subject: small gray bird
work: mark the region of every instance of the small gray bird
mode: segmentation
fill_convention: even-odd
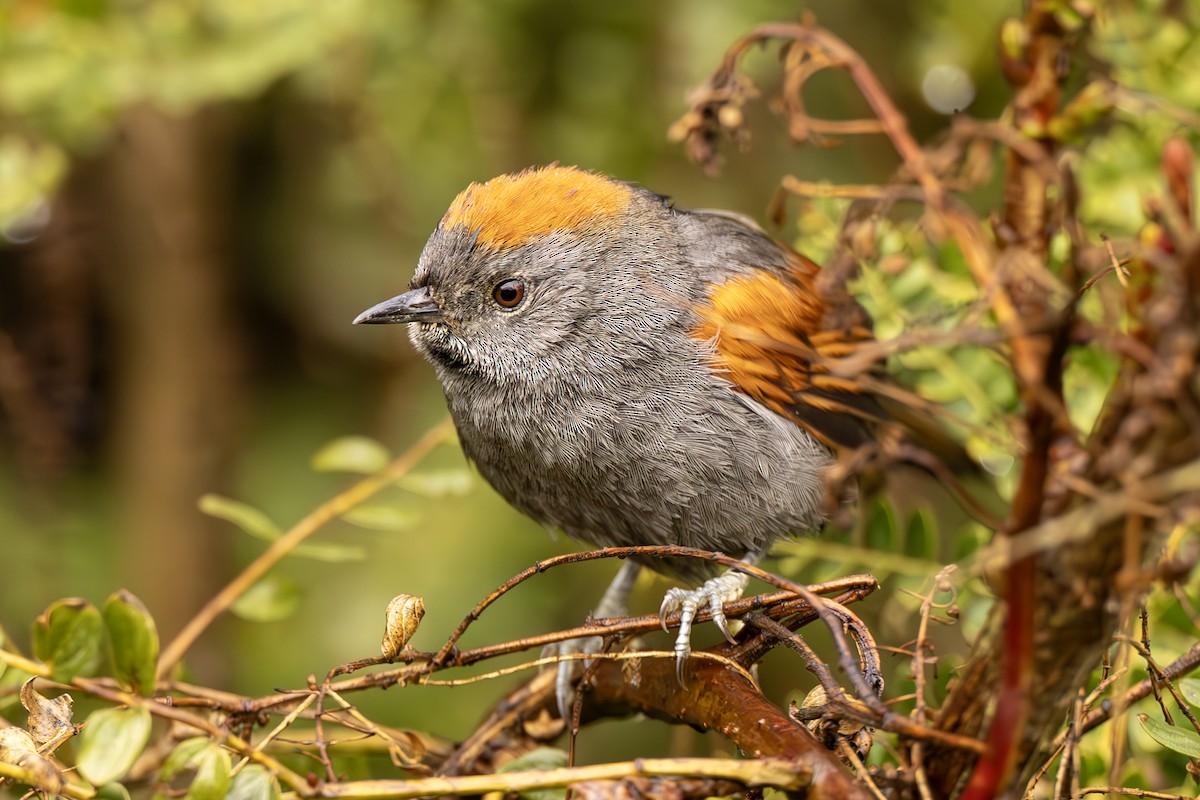
[[[854,301],[826,302],[816,290],[817,265],[765,235],[753,223],[726,213],[680,210],[653,192],[578,169],[550,165],[471,185],[455,199],[423,251],[409,290],[362,313],[355,323],[409,323],[412,342],[437,371],[464,450],[492,486],[520,512],[596,546],[669,544],[708,549],[755,561],[774,541],[822,526],[823,474],[834,460],[834,449],[870,443],[889,417],[879,399],[850,378],[831,374],[825,362],[872,340],[870,319]],[[729,637],[721,604],[742,594],[748,579],[738,572],[714,577],[708,561],[647,561],[648,566],[702,586],[669,591],[661,611],[682,610],[684,620],[675,647],[680,666],[689,653],[690,624],[698,608],[708,604],[720,629]],[[631,561],[624,565],[596,611],[598,616],[620,615],[640,565]],[[560,684],[560,706],[571,691]]]

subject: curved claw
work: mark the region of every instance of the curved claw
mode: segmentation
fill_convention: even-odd
[[[725,602],[741,596],[748,582],[748,577],[742,573],[728,572],[705,582],[699,589],[691,590],[672,588],[667,592],[660,608],[660,622],[666,630],[665,616],[676,609],[680,612],[680,627],[674,644],[677,678],[680,684],[684,683],[684,667],[691,653],[690,638],[695,615],[703,604],[707,604],[712,614],[713,621],[728,641],[734,642],[723,608]]]
[[[709,597],[709,605],[711,612],[713,622],[729,643],[735,643],[734,637],[729,630],[727,619],[723,610],[723,599],[714,594]]]
[[[687,596],[682,600],[680,611],[680,625],[678,634],[673,648],[675,652],[677,680],[681,686],[685,685],[684,676],[684,668],[691,653],[690,638],[693,621],[701,599],[697,592],[685,592],[676,590]]]
[[[555,697],[560,716],[564,721],[569,720],[575,697],[574,679],[579,661],[575,659],[566,659],[557,664],[555,680]],[[543,656],[566,655],[578,653],[591,654],[599,652],[603,645],[602,637],[590,637],[590,638],[571,640],[550,645],[543,649]],[[585,670],[591,662],[590,658],[582,661]]]
[[[675,661],[677,681],[680,687],[686,687],[685,670],[690,654],[690,643],[682,652],[677,641],[675,648]]]
[[[659,610],[659,617],[660,625],[665,633],[669,631],[666,621],[667,615],[674,611],[681,609],[684,605],[688,597],[691,593],[681,588],[675,587],[668,590],[665,594]]]

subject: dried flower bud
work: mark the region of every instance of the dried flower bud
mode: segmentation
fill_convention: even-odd
[[[393,598],[387,606],[385,632],[381,645],[381,651],[384,657],[390,660],[394,659],[407,647],[410,640],[415,633],[425,613],[423,598],[414,595],[400,594]]]

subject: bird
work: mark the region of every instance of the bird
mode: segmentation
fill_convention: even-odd
[[[454,198],[420,255],[407,291],[361,312],[355,324],[407,323],[412,343],[437,373],[465,455],[506,501],[532,519],[593,546],[682,545],[757,562],[776,540],[819,531],[827,518],[825,475],[842,451],[871,446],[893,424],[897,407],[861,376],[841,374],[830,365],[874,342],[870,315],[847,293],[822,292],[819,265],[771,237],[750,219],[731,212],[681,209],[665,195],[585,169],[551,163],[471,184]],[[692,621],[699,608],[710,607],[716,626],[732,641],[721,606],[744,593],[749,579],[736,570],[718,574],[708,560],[626,560],[594,612],[597,617],[621,615],[640,567],[649,567],[696,588],[676,587],[666,594],[659,614],[680,610],[682,623],[673,648],[681,671],[689,652]],[[569,670],[559,670],[559,711],[571,694]]]

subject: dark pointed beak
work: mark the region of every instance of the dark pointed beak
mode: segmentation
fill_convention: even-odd
[[[432,297],[427,287],[421,287],[382,302],[364,311],[354,319],[353,324],[383,324],[421,322],[436,323],[442,321],[442,308]]]

